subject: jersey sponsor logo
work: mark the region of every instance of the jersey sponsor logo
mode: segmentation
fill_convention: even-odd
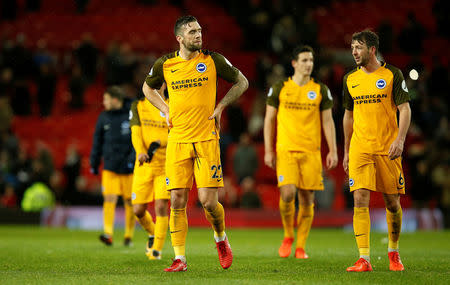
[[[170,181],[168,177],[165,178],[166,186],[169,186]]]
[[[268,92],[267,97],[270,97],[273,93],[273,88],[271,87]]]
[[[279,175],[279,179],[278,177],[279,182],[283,182],[284,180],[284,176],[283,175]]]
[[[351,188],[354,184],[354,181],[351,177],[349,180],[349,185]]]
[[[401,85],[402,89],[406,92],[408,92],[408,90],[405,80],[403,80]]]
[[[201,73],[205,72],[207,69],[207,67],[205,63],[198,63],[196,67],[196,70]]]
[[[188,88],[199,87],[203,86],[203,82],[208,81],[208,77],[206,75],[205,77],[201,77],[197,78],[180,80],[174,81],[171,82],[171,86],[172,90],[178,90]]]
[[[355,88],[361,84],[356,84],[358,85],[353,85],[350,87]]]
[[[318,105],[314,103],[304,103],[292,102],[288,101],[283,103],[284,108],[288,109],[305,110],[311,110],[311,109],[316,107]]]
[[[130,109],[129,114],[129,119],[130,121],[133,117],[133,113]]]
[[[381,99],[385,98],[389,95],[385,94],[371,94],[369,95],[364,95],[352,97],[355,105],[362,104],[381,103]]]
[[[317,93],[313,91],[309,91],[307,94],[308,98],[311,100],[313,100],[317,98]]]
[[[131,199],[134,200],[136,199],[136,193],[132,192],[132,194]]]
[[[379,89],[384,89],[386,86],[386,81],[384,79],[380,79],[376,81],[376,87]]]

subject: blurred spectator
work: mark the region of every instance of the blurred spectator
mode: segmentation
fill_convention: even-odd
[[[32,180],[36,182],[41,182],[45,183],[49,185],[51,175],[54,171],[53,159],[51,154],[47,147],[41,142],[37,142],[36,145],[37,151],[37,155],[36,159],[32,163],[32,169],[33,171],[32,176]]]
[[[84,105],[84,94],[87,86],[87,82],[86,81],[83,77],[79,65],[75,65],[72,70],[72,72],[68,85],[70,95],[69,100],[69,107],[72,109],[79,110],[77,109],[82,109]]]
[[[418,22],[413,12],[408,13],[408,17],[406,25],[401,31],[398,38],[398,43],[401,50],[409,54],[416,54],[420,53],[423,49],[423,41],[425,37],[426,31],[422,24]]]
[[[240,104],[239,100],[234,102],[227,107],[226,112],[228,120],[228,125],[229,133],[231,137],[233,142],[235,143],[239,142],[240,136],[246,131],[247,127],[247,122]]]
[[[233,208],[238,207],[239,203],[238,198],[238,192],[236,188],[233,184],[230,178],[226,177],[224,177],[224,188],[220,191],[218,191],[219,198],[219,202],[225,207],[228,208]]]
[[[235,173],[237,177],[238,183],[241,184],[244,179],[248,177],[253,178],[258,168],[258,160],[257,153],[255,148],[252,144],[250,135],[247,133],[243,133],[240,138],[239,144],[234,154],[233,161],[233,168]]]
[[[252,209],[261,208],[262,204],[259,196],[256,191],[255,183],[255,179],[252,177],[247,176],[247,177],[243,179],[241,185],[242,193],[240,202],[240,206],[241,208]]]
[[[98,50],[93,41],[91,33],[85,33],[82,38],[80,45],[75,49],[74,54],[77,61],[81,69],[83,76],[87,81],[88,83],[92,83],[95,80],[97,72]]]
[[[1,207],[10,208],[15,208],[17,205],[17,196],[15,193],[14,188],[11,184],[7,183],[5,187],[3,195],[0,198],[0,205]]]
[[[310,45],[314,50],[318,50],[319,46],[317,42],[317,35],[319,34],[318,30],[319,30],[317,23],[313,16],[313,9],[309,8],[300,10],[306,11],[304,16],[302,20],[297,18],[298,27],[297,29],[300,35],[299,41],[303,44]],[[294,1],[294,3],[302,3],[299,1]]]
[[[65,190],[62,196],[62,203],[72,204],[76,201],[77,191],[77,180],[80,175],[81,165],[81,157],[77,150],[75,145],[69,145],[66,151],[66,158],[65,163],[63,167],[63,171],[65,175],[66,181],[66,185]]]
[[[105,82],[107,86],[120,84],[121,78],[120,55],[120,47],[117,41],[113,41],[108,44],[107,52],[105,58]]]
[[[51,113],[53,105],[56,87],[57,77],[56,79],[56,74],[51,65],[47,63],[42,63],[39,68],[39,74],[37,78],[37,84],[38,88],[37,93],[37,99],[39,107],[41,117],[48,117]]]
[[[273,27],[271,37],[271,42],[272,50],[285,62],[286,57],[290,57],[289,51],[293,50],[293,48],[299,43],[298,33],[296,29],[296,25],[293,16],[288,14],[282,17],[277,21]]]
[[[448,1],[444,0],[436,0],[434,2],[432,11],[436,19],[436,23],[438,34],[443,37],[450,38],[450,29],[447,28],[450,26],[450,15],[448,7]]]
[[[381,53],[388,53],[392,51],[393,49],[394,37],[393,28],[391,23],[388,19],[384,19],[380,24],[377,29],[377,32],[380,40],[379,47]]]

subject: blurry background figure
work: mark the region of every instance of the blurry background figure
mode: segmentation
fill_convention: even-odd
[[[261,208],[262,205],[261,200],[259,196],[256,191],[255,184],[255,179],[252,177],[248,176],[244,178],[240,184],[241,185],[242,193],[240,202],[240,206],[241,208],[250,209],[254,209]]]
[[[97,73],[98,54],[98,50],[96,46],[90,33],[86,33],[82,35],[82,39],[80,44],[74,51],[74,55],[81,69],[82,74],[85,79],[88,83],[93,83],[96,77]]]
[[[84,94],[87,86],[87,82],[83,77],[81,71],[81,69],[79,65],[75,65],[72,69],[72,73],[69,82],[68,86],[69,90],[69,106],[71,109],[78,110],[83,108],[84,104]]]
[[[39,108],[41,118],[42,117],[48,117],[51,113],[53,105],[55,95],[56,83],[56,75],[54,70],[52,66],[48,63],[42,63],[39,68],[39,73],[37,79],[37,87],[38,85],[37,97]]]
[[[14,187],[10,184],[8,182],[5,186],[4,193],[1,194],[0,201],[0,207],[11,208],[16,208],[17,206],[17,196],[15,193]]]
[[[256,172],[258,168],[258,159],[256,150],[252,143],[250,135],[247,133],[243,133],[240,137],[240,141],[238,146],[234,154],[233,161],[233,168],[237,178],[239,184],[241,184],[245,177],[249,177],[253,179]]]
[[[233,183],[231,178],[230,178],[226,176],[224,178],[224,186],[223,190],[219,191],[218,192],[219,197],[219,201],[224,207],[231,208],[235,208],[239,207],[238,193],[238,189],[236,187]]]
[[[76,144],[73,144],[68,146],[66,150],[66,159],[63,167],[63,171],[65,176],[66,182],[65,190],[61,198],[62,203],[67,204],[75,204],[79,200],[78,195],[76,184],[78,179],[80,175],[81,165],[81,157],[77,150]]]

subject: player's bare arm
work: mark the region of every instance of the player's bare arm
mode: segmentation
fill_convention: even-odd
[[[239,73],[237,79],[237,81],[230,89],[221,101],[217,105],[212,115],[208,118],[209,120],[216,119],[216,123],[218,126],[219,131],[220,129],[220,121],[222,112],[226,106],[227,106],[239,98],[247,89],[249,85],[247,78],[240,72]]]
[[[277,114],[277,110],[274,106],[266,105],[266,113],[264,123],[264,142],[265,150],[264,161],[267,166],[275,170],[276,160],[276,156],[274,151],[274,147],[275,127]]]
[[[336,137],[335,126],[334,121],[332,117],[332,109],[328,109],[321,112],[322,122],[322,126],[327,143],[329,151],[326,158],[326,166],[328,170],[335,168],[338,162],[338,159],[336,143]]]
[[[349,153],[350,141],[352,136],[353,130],[353,111],[345,110],[343,121],[344,139],[344,152],[343,163],[343,167],[346,173],[348,174]]]
[[[410,106],[408,102],[401,104],[397,107],[399,111],[399,129],[397,137],[391,145],[388,154],[389,159],[393,160],[401,156],[403,151],[405,138],[410,125],[411,117],[411,111]]]
[[[149,87],[146,82],[144,82],[142,90],[145,96],[150,103],[158,109],[165,114],[167,124],[168,124],[169,128],[172,127],[171,121],[169,115],[169,106],[165,103],[163,99],[158,92],[158,91]]]

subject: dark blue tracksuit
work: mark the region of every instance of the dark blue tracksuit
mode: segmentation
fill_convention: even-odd
[[[117,174],[133,174],[135,155],[131,140],[131,132],[129,122],[129,110],[123,108],[119,110],[103,111],[99,116],[96,124],[92,149],[90,157],[90,162],[92,169],[97,170],[100,165],[102,157],[104,162],[103,169],[111,171]]]

